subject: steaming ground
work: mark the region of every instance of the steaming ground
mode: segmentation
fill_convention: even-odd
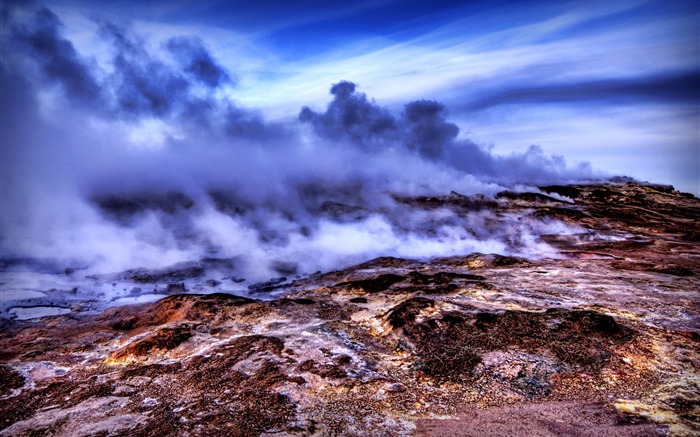
[[[385,199],[385,204],[373,209],[324,200],[315,212],[302,211],[297,214],[256,206],[246,209],[220,192],[196,198],[173,192],[162,194],[101,197],[77,210],[85,219],[80,226],[55,229],[46,245],[27,247],[28,256],[3,258],[3,309],[9,316],[23,318],[69,310],[96,311],[108,306],[154,300],[175,292],[185,291],[203,293],[224,291],[264,298],[281,285],[316,272],[340,269],[381,255],[420,259],[477,252],[521,255],[533,258],[557,256],[554,250],[538,239],[539,235],[584,232],[553,220],[543,221],[514,214],[497,213],[491,207],[503,201],[477,196],[468,197],[453,193],[452,197],[469,206],[430,206],[428,198],[398,197]]]
[[[574,182],[597,176],[586,163],[568,167],[561,157],[549,157],[535,146],[520,154],[500,155],[467,139],[450,120],[447,108],[433,100],[408,102],[401,114],[392,113],[358,90],[357,84],[343,80],[331,86],[331,100],[325,109],[302,107],[297,117],[288,122],[269,122],[259,113],[235,104],[237,73],[225,70],[198,38],[182,36],[155,43],[123,26],[95,19],[96,38],[104,49],[99,53],[81,53],[64,34],[60,20],[50,10],[35,3],[3,3],[2,28],[1,236],[3,267],[2,290],[3,314],[14,307],[14,317],[28,317],[19,307],[39,306],[61,311],[79,303],[97,306],[155,299],[167,292],[164,282],[183,283],[187,291],[215,291],[221,281],[228,292],[249,293],[256,283],[342,268],[380,255],[419,259],[477,252],[540,257],[557,256],[538,236],[581,231],[555,221],[543,221],[494,212],[495,193],[532,185]],[[144,286],[126,271],[171,273],[182,269],[201,268],[201,274]],[[415,197],[445,195],[454,191],[453,196],[473,195],[470,208],[428,207]]]

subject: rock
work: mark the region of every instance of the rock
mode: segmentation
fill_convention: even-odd
[[[248,286],[248,290],[252,292],[267,292],[275,290],[285,286],[284,282],[288,279],[285,277],[277,277],[279,278],[274,278],[268,281],[259,283],[255,283]]]
[[[384,274],[368,279],[343,282],[336,284],[336,287],[341,287],[356,288],[366,292],[372,293],[386,290],[394,284],[403,281],[406,277],[394,274]]]

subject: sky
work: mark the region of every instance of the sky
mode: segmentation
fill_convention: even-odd
[[[95,17],[130,26],[152,43],[181,34],[198,36],[236,80],[226,93],[244,107],[258,108],[270,119],[296,118],[301,105],[321,109],[327,103],[329,86],[342,80],[354,81],[362,92],[382,106],[399,112],[406,102],[419,99],[436,100],[444,104],[463,135],[500,153],[520,152],[533,144],[542,147],[545,153],[564,156],[568,162],[588,161],[597,169],[615,175],[622,174],[649,181],[672,184],[685,191],[700,195],[700,5],[694,0],[658,1],[654,0],[545,2],[537,1],[262,1],[138,1],[110,2],[95,9],[93,1],[56,1],[47,3],[66,24],[65,31],[77,46],[99,54],[101,47],[90,34]]]
[[[0,243],[3,256],[84,256],[110,270],[177,262],[210,255],[233,256],[252,252],[266,266],[300,257],[321,260],[332,247],[337,253],[318,265],[308,262],[305,270],[333,268],[344,255],[357,261],[380,255],[435,256],[478,249],[509,253],[548,253],[535,235],[563,229],[524,223],[485,215],[455,218],[412,210],[391,196],[485,193],[545,184],[583,182],[618,175],[669,185],[700,196],[700,4],[696,1],[395,1],[117,1],[56,0],[43,2],[5,0],[2,4],[0,75]],[[366,211],[349,222],[330,217],[327,212],[349,207]]]

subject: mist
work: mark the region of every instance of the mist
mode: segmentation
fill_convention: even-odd
[[[107,49],[98,57],[80,52],[64,34],[62,22],[51,10],[30,2],[5,2],[2,10],[1,215],[0,241],[3,258],[51,259],[89,273],[118,272],[134,268],[158,268],[181,262],[214,258],[233,260],[237,272],[249,281],[336,269],[379,256],[397,256],[417,259],[477,252],[553,256],[553,251],[536,237],[547,233],[574,232],[561,223],[526,220],[516,216],[497,216],[483,207],[457,211],[449,208],[428,208],[405,200],[417,196],[484,194],[488,197],[506,189],[575,182],[599,176],[588,164],[567,165],[563,158],[548,156],[536,145],[520,153],[502,155],[467,138],[449,118],[449,107],[429,98],[406,103],[402,112],[392,112],[360,91],[362,86],[340,76],[330,87],[329,102],[318,107],[299,105],[299,112],[283,122],[268,121],[262,112],[236,104],[236,87],[242,73],[226,70],[200,39],[185,34],[155,45],[129,27],[95,18],[97,37]]]

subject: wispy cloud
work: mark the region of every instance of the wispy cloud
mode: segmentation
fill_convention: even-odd
[[[586,102],[597,102],[601,104],[665,102],[674,102],[692,104],[700,101],[700,70],[693,70],[648,77],[619,78],[545,85],[516,85],[511,88],[501,87],[490,94],[488,89],[483,89],[478,92],[481,96],[466,103],[462,109],[470,111],[482,110],[493,106],[515,104],[567,103]]]
[[[316,84],[348,78],[362,84],[364,90],[386,104],[416,98],[441,98],[457,95],[463,101],[484,88],[513,87],[512,83],[529,82],[534,85],[564,84],[568,81],[610,80],[662,74],[667,71],[697,69],[698,48],[692,33],[682,32],[673,33],[670,29],[689,29],[694,17],[655,18],[651,16],[639,21],[623,21],[588,32],[579,29],[588,25],[589,15],[581,15],[564,19],[565,25],[552,26],[550,21],[486,34],[460,36],[460,26],[469,27],[463,19],[434,33],[413,40],[396,43],[384,38],[354,42],[322,57],[278,65],[279,73],[265,88],[240,89],[238,97],[244,101],[280,112],[285,108],[285,90],[294,90],[294,96],[311,103],[321,101],[326,91]]]

